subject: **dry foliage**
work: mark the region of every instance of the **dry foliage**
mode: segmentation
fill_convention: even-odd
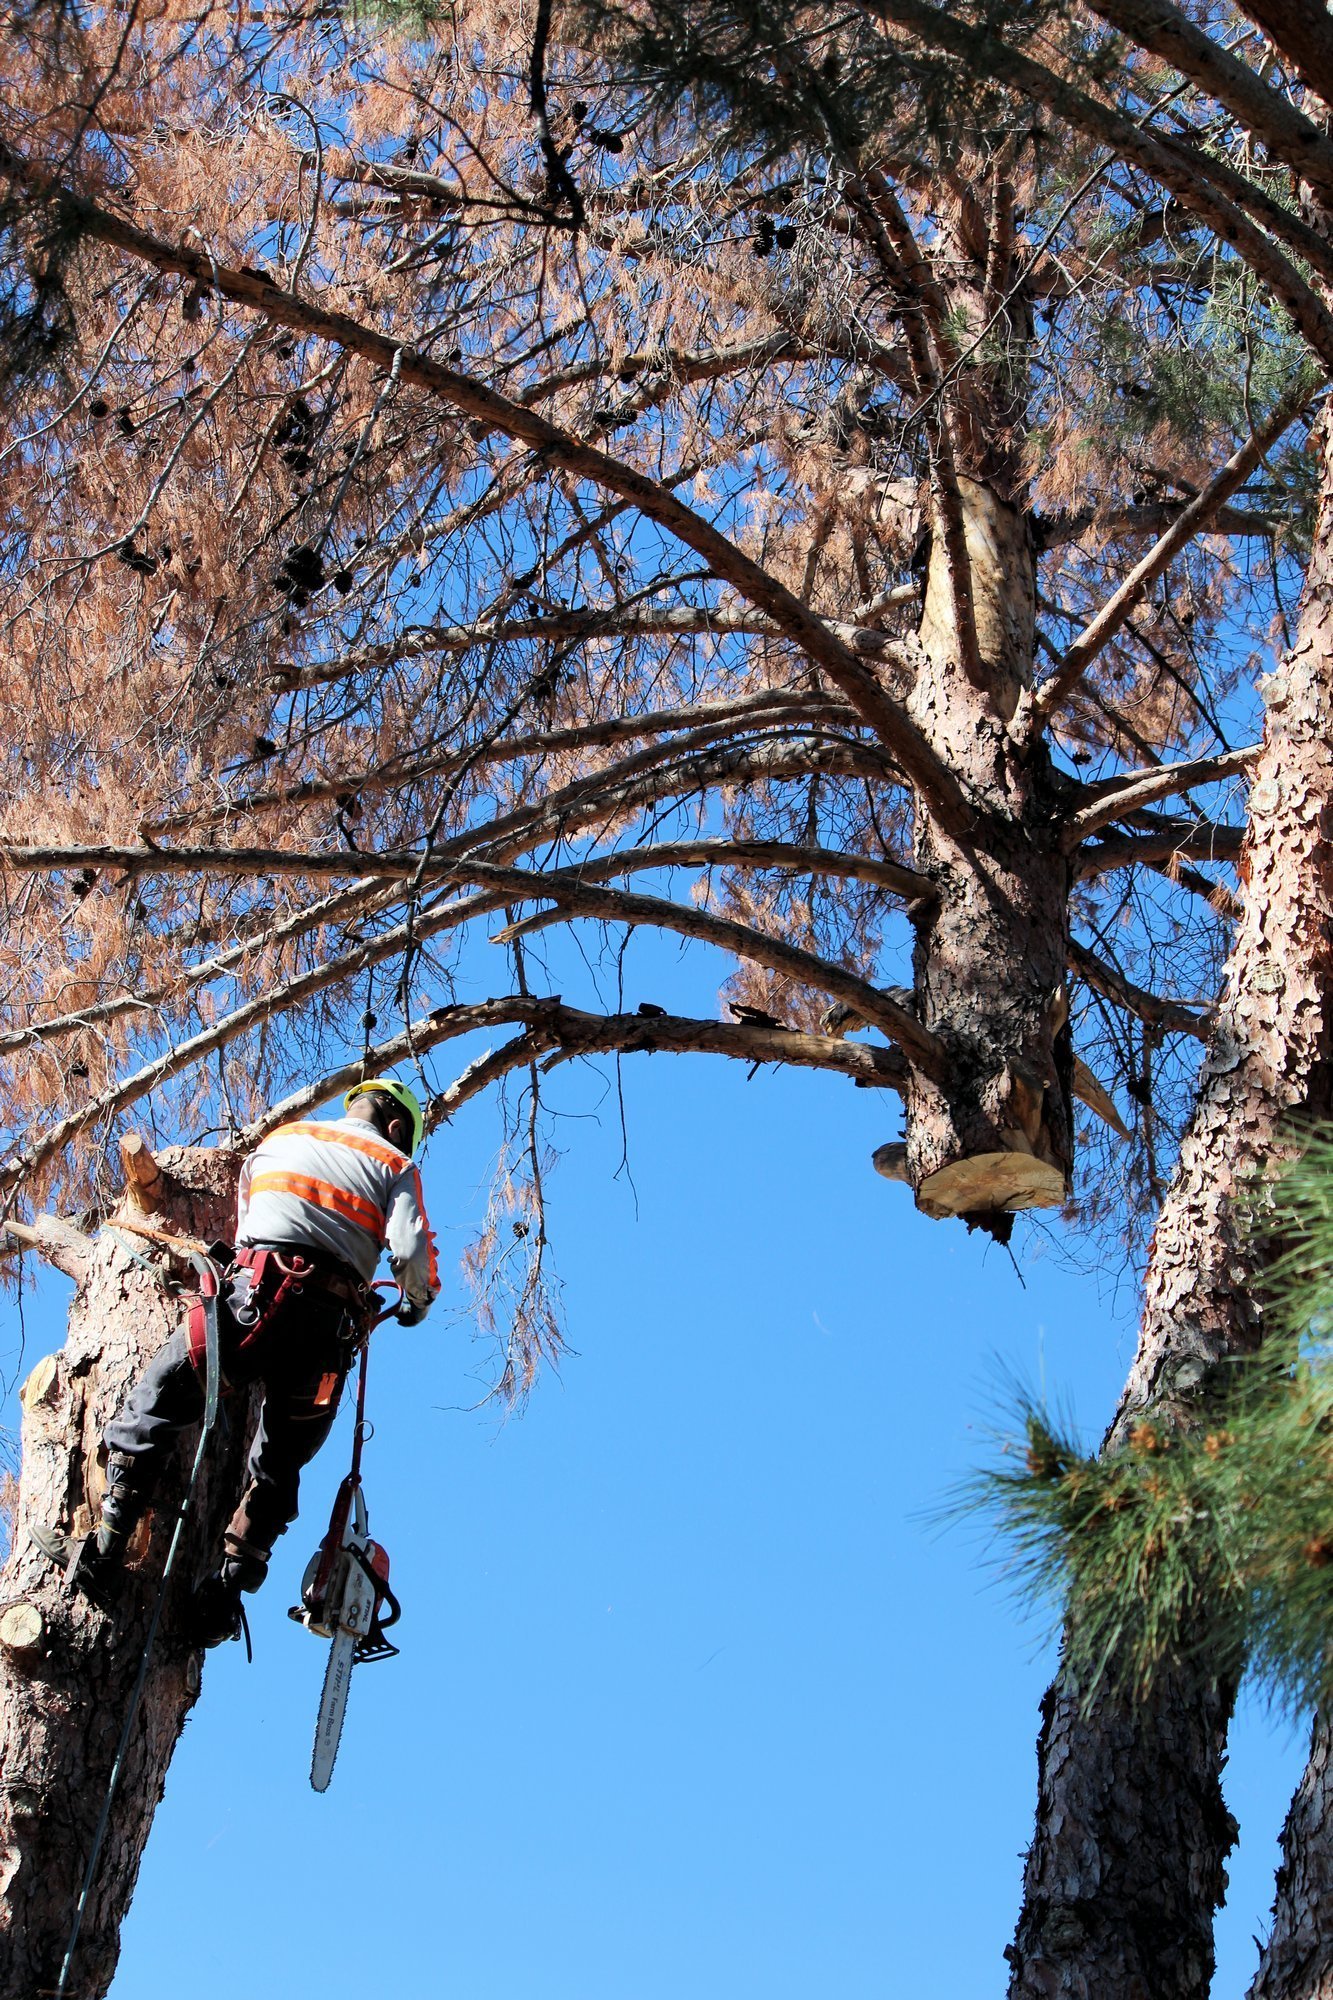
[[[634,925],[720,943],[735,960],[723,997],[842,1051],[820,1025],[841,1004],[904,1053],[909,1139],[929,1122],[912,1075],[971,1043],[986,994],[943,1003],[913,905],[938,892],[948,779],[977,784],[937,720],[966,684],[997,713],[1039,684],[1171,520],[1298,377],[1302,350],[1194,215],[1152,229],[1153,195],[1131,166],[1090,173],[1091,141],[1040,136],[1017,110],[946,145],[886,126],[853,157],[770,146],[723,152],[683,109],[652,117],[588,49],[553,42],[544,55],[545,113],[533,111],[533,7],[465,0],[421,33],[359,14],[131,3],[95,13],[37,7],[11,18],[0,56],[9,435],[1,453],[5,1053],[0,1089],[9,1204],[101,1208],[109,1143],[132,1120],[179,1134],[259,1130],[272,1103],[319,1101],[363,1062],[422,1066],[437,1119],[512,1068],[528,1081],[501,1203],[543,1239],[534,1029],[440,1090],[428,1054],[515,1014],[481,1006],[468,927],[584,921],[611,956]],[[1132,1231],[1161,1191],[1225,945],[1243,770],[1233,762],[1077,841],[1055,909],[1052,965],[1069,961],[1075,1039],[1135,1132],[1129,1145],[1087,1120],[1078,1209]],[[1255,478],[1171,561],[1062,693],[1023,752],[1054,834],[1103,796],[1089,786],[1245,741],[1244,624],[1261,659],[1297,572],[1304,494],[1271,492],[1270,468],[1300,464],[1302,420]],[[1034,561],[1026,633],[987,650],[985,578],[967,551],[970,481],[1001,497]],[[1020,1040],[1049,1097],[1070,1090],[1055,997],[1032,992]],[[1025,1137],[1001,1104],[996,1143],[1049,1153],[1068,1193],[1074,1138]],[[529,1356],[551,1323],[539,1263],[520,1288]],[[606,1047],[697,1046],[628,1014]]]

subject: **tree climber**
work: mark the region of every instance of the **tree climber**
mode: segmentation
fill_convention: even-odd
[[[439,1289],[435,1251],[413,1157],[424,1133],[424,1116],[415,1094],[395,1079],[377,1077],[348,1091],[340,1119],[291,1123],[276,1130],[245,1160],[240,1177],[236,1250],[218,1298],[218,1346],[226,1386],[262,1385],[263,1396],[247,1466],[247,1485],[226,1531],[221,1565],[195,1591],[192,1620],[195,1641],[208,1646],[241,1634],[241,1593],[257,1591],[266,1576],[273,1543],[296,1516],[299,1476],[331,1430],[349,1366],[379,1303],[370,1285],[383,1246],[403,1294],[399,1324],[420,1324]],[[95,1602],[112,1609],[129,1541],[179,1434],[202,1418],[204,1402],[204,1320],[198,1306],[148,1366],[105,1431],[107,1484],[97,1530],[80,1539],[51,1527],[33,1526],[33,1540]]]

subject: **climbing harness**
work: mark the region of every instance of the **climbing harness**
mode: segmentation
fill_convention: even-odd
[[[171,1578],[207,1445],[218,1415],[220,1383],[217,1304],[220,1279],[217,1264],[204,1250],[179,1245],[198,1275],[204,1312],[205,1406],[201,1431],[192,1466],[176,1514],[172,1535],[92,1844],[55,1993],[55,2000],[64,2000],[82,1925],[95,1879],[131,1734],[146,1681],[167,1590]]]
[[[317,1718],[311,1768],[311,1787],[322,1794],[329,1786],[342,1732],[353,1665],[394,1657],[399,1649],[384,1636],[401,1616],[401,1607],[389,1584],[389,1557],[384,1549],[369,1538],[367,1512],[360,1474],[363,1444],[370,1433],[364,1417],[369,1326],[361,1337],[356,1411],[350,1471],[337,1490],[327,1532],[304,1573],[300,1604],[290,1608],[289,1617],[332,1643]],[[377,1324],[396,1310],[397,1300],[384,1308],[372,1324]]]
[[[229,1286],[229,1317],[241,1331],[235,1350],[241,1354],[264,1335],[288,1297],[301,1292],[307,1279],[320,1279],[316,1265],[296,1252],[286,1258],[275,1249],[239,1245],[220,1281],[215,1272],[211,1295],[201,1282],[199,1298],[189,1311],[186,1328],[191,1362],[202,1378],[205,1372],[207,1330],[206,1317],[210,1308],[216,1316],[216,1301],[220,1282]]]

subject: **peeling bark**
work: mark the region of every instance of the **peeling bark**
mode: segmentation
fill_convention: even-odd
[[[1208,1045],[1196,1107],[1152,1244],[1138,1351],[1109,1443],[1149,1401],[1158,1412],[1186,1411],[1214,1361],[1255,1348],[1262,1330],[1239,1197],[1244,1181],[1282,1157],[1288,1120],[1333,1112],[1330,1014],[1333,996],[1333,451],[1326,428],[1324,496],[1293,649],[1263,687],[1268,719],[1251,795],[1240,922]],[[1126,1703],[1102,1694],[1081,1714],[1079,1689],[1066,1669],[1047,1695],[1039,1751],[1038,1825],[1027,1865],[1024,1906],[1011,1956],[1013,2000],[1205,2000],[1213,1966],[1212,1922],[1226,1890],[1225,1859],[1235,1832],[1219,1784],[1233,1690],[1213,1682],[1170,1677],[1148,1702]],[[1287,1860],[1287,1881],[1333,1880],[1333,1848],[1324,1859]],[[1322,1764],[1296,1803],[1297,1831],[1311,1831],[1310,1800],[1323,1784]],[[1293,1900],[1290,1955],[1300,1957],[1309,1916]],[[1322,1987],[1264,1985],[1263,2000],[1312,1995]]]
[[[185,1445],[161,1490],[156,1518],[142,1527],[118,1621],[63,1591],[62,1580],[39,1556],[26,1531],[28,1521],[56,1522],[78,1533],[92,1524],[103,1484],[100,1430],[147,1360],[180,1321],[182,1299],[161,1281],[180,1266],[155,1254],[157,1275],[135,1259],[154,1245],[109,1229],[97,1240],[70,1311],[68,1340],[59,1354],[38,1362],[22,1390],[22,1474],[13,1552],[0,1577],[0,1982],[0,2000],[29,2000],[56,1985],[90,1847],[137,1668],[188,1458]],[[181,1607],[220,1539],[234,1497],[246,1425],[233,1421],[229,1434],[218,1433],[196,1491],[75,1961],[69,1990],[87,2000],[104,1994],[115,1970],[120,1930],[171,1755],[200,1687],[200,1654],[180,1639]],[[183,1148],[165,1153],[158,1225],[211,1240],[231,1234],[238,1155]]]

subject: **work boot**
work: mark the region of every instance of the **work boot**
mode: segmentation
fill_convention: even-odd
[[[118,1530],[102,1523],[97,1530],[81,1536],[73,1536],[51,1526],[31,1523],[29,1532],[34,1543],[54,1565],[64,1571],[68,1587],[76,1589],[102,1611],[113,1612],[117,1607],[122,1587],[126,1537]]]
[[[225,1555],[222,1570],[242,1593],[253,1593],[260,1589],[266,1578],[272,1551],[246,1539],[229,1529],[224,1536]]]

